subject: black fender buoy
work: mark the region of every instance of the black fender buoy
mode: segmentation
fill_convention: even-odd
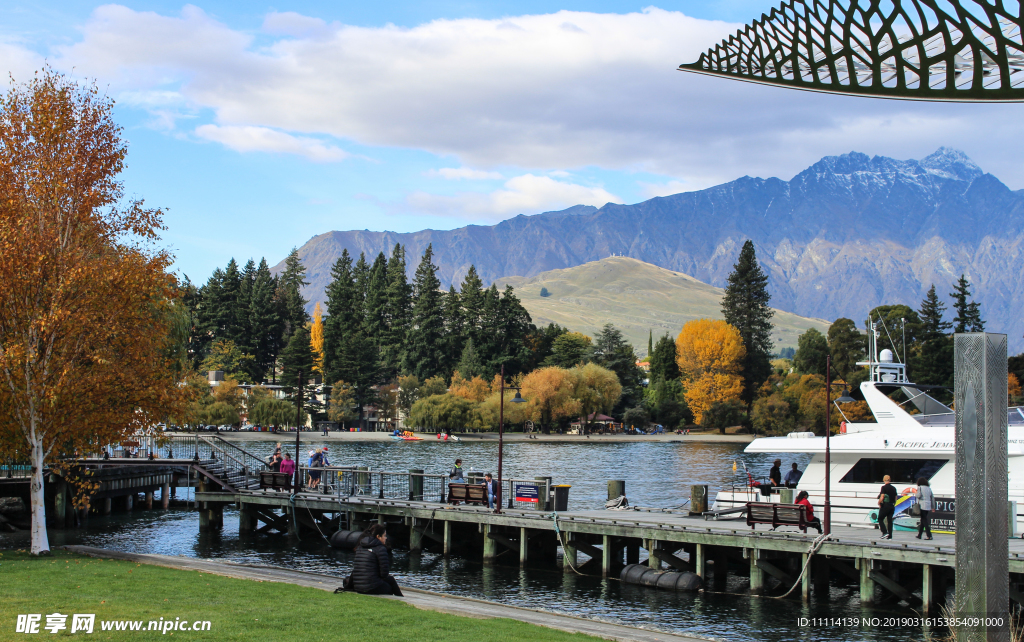
[[[331,535],[329,539],[330,546],[334,548],[351,550],[357,547],[362,534],[360,531],[339,530]]]
[[[626,583],[668,590],[685,591],[700,591],[703,587],[702,579],[697,574],[690,572],[668,571],[660,571],[638,564],[630,564],[625,566],[620,574],[620,580]]]

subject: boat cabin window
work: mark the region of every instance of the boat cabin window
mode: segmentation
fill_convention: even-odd
[[[948,460],[942,459],[870,459],[866,458],[859,460],[845,476],[841,479],[839,483],[883,483],[884,475],[890,475],[893,483],[915,483],[918,478],[923,477],[929,481]]]

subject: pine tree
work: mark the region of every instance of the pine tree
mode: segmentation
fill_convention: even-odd
[[[282,347],[282,327],[274,303],[275,282],[268,265],[264,257],[257,268],[253,283],[249,307],[249,318],[253,339],[253,362],[256,369],[253,381],[257,383],[263,381],[267,373],[273,366]]]
[[[381,251],[376,258],[370,270],[367,286],[365,305],[365,319],[367,332],[379,352],[387,335],[386,309],[387,305],[387,259]]]
[[[915,353],[911,366],[911,374],[914,381],[921,384],[953,386],[953,339],[948,333],[954,325],[943,319],[946,308],[937,295],[935,287],[933,283],[922,302],[918,314],[920,321],[919,346]]]
[[[771,373],[770,357],[772,348],[771,335],[773,310],[769,307],[770,295],[767,290],[768,278],[757,262],[753,243],[747,239],[729,277],[722,304],[722,310],[726,322],[738,329],[747,353],[743,361],[742,374],[744,381],[743,399],[747,405],[749,414],[758,387]]]
[[[647,355],[646,355],[649,365],[653,352],[653,331],[649,329],[649,334],[647,350]]]
[[[233,339],[238,346],[246,353],[253,354],[255,350],[255,339],[250,317],[252,294],[257,269],[254,260],[249,258],[241,273],[238,294],[236,303]],[[255,381],[253,377],[248,381]]]
[[[462,303],[466,336],[474,339],[479,350],[480,345],[485,302],[485,294],[482,282],[478,275],[474,265],[471,265],[460,287],[460,296]]]
[[[446,360],[444,366],[445,377],[450,376],[456,368],[459,356],[463,353],[467,341],[473,341],[465,335],[464,326],[464,320],[460,296],[452,284],[443,300],[444,332],[444,339],[446,346]],[[479,362],[479,356],[474,347],[474,354]]]
[[[467,332],[467,336],[474,339],[474,344],[485,366],[493,372],[496,368],[500,369],[501,342],[505,338],[500,336],[502,321],[501,317],[502,313],[500,295],[494,283],[491,287],[483,290],[482,307],[476,333]],[[467,320],[467,330],[469,325]]]
[[[405,249],[397,242],[387,265],[387,279],[386,334],[381,342],[381,359],[383,371],[389,380],[398,376],[401,366],[409,324],[411,304],[410,287],[407,281],[406,272]]]
[[[403,363],[405,372],[418,376],[422,380],[441,374],[444,360],[444,349],[442,295],[439,289],[440,283],[436,275],[437,268],[432,262],[432,246],[428,245],[416,271],[413,286],[413,305],[411,321]]]
[[[490,366],[492,371],[498,373],[503,364],[508,377],[527,372],[531,357],[529,342],[531,336],[536,330],[529,313],[515,294],[513,288],[507,285],[501,296],[498,308],[498,325],[496,331],[496,345]]]
[[[305,309],[307,300],[302,297],[301,289],[309,283],[305,279],[306,270],[299,258],[297,249],[293,248],[285,260],[285,267],[278,280],[279,297],[282,309],[280,311],[285,322],[283,340],[286,344],[290,342],[291,335],[300,327],[304,327],[309,321],[309,316]]]
[[[304,409],[311,414],[317,410],[314,379],[315,357],[312,349],[309,330],[305,326],[301,326],[293,332],[288,344],[281,354],[282,370],[281,380],[285,391],[293,401],[297,402],[299,389],[300,373],[301,373],[303,404]]]
[[[858,331],[855,322],[847,318],[838,318],[830,326],[827,335],[828,348],[832,358],[832,366],[834,375],[845,381],[860,367],[855,364],[864,357],[866,350],[865,336]]]
[[[642,400],[642,383],[643,377],[642,370],[636,365],[637,359],[633,348],[624,338],[621,332],[611,324],[606,324],[596,336],[593,347],[593,361],[598,364],[610,370],[616,374],[622,387],[622,394],[613,412],[620,415],[627,408],[638,406]]]
[[[324,365],[327,381],[347,380],[338,370],[347,335],[352,329],[356,304],[355,300],[356,296],[351,257],[347,249],[343,249],[342,254],[333,265],[331,271],[332,280],[325,289],[328,316],[324,322],[324,338],[325,350]]]
[[[972,294],[965,274],[962,274],[954,286],[954,291],[949,295],[953,300],[953,308],[956,314],[953,321],[953,333],[976,332],[984,332],[984,323],[980,314],[979,304],[970,300]]]
[[[472,339],[468,339],[462,352],[461,357],[455,369],[463,378],[469,380],[476,376],[485,377],[488,373],[484,372],[484,367],[474,346]]]
[[[676,343],[666,332],[655,345],[649,358],[650,372],[650,381],[654,382],[658,380],[673,381],[680,380],[681,374],[676,359]]]

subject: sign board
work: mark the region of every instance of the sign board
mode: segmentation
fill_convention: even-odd
[[[515,484],[514,494],[515,500],[519,502],[538,503],[539,499],[539,489],[537,485],[533,484]]]

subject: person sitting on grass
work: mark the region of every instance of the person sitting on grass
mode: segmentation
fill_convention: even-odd
[[[353,590],[361,594],[395,595],[401,597],[402,593],[395,578],[390,575],[390,564],[389,553],[386,547],[387,535],[385,526],[381,524],[373,524],[364,532],[356,550],[351,577]]]
[[[800,491],[797,496],[796,503],[797,504],[805,506],[807,521],[809,525],[817,529],[817,530],[820,535],[823,531],[820,519],[813,516],[813,507],[809,501],[807,491]]]

